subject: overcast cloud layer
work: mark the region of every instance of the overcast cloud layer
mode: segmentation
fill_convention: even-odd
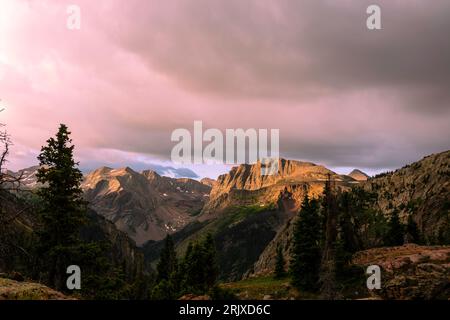
[[[170,140],[170,133],[177,128],[192,128],[194,120],[203,120],[205,127],[224,128],[280,128],[281,156],[312,161],[334,167],[359,167],[373,172],[397,167],[416,160],[427,154],[450,149],[450,0],[331,1],[230,0],[124,1],[72,1],[81,7],[81,30],[71,31],[66,28],[66,4],[61,1],[0,0],[0,98],[6,110],[0,114],[0,121],[6,122],[15,142],[10,164],[12,169],[35,163],[35,155],[46,139],[56,131],[59,123],[66,123],[72,130],[81,165],[88,168],[103,162],[121,164],[128,159],[131,163],[154,161],[165,164],[174,145]],[[382,7],[382,30],[371,31],[366,28],[366,7],[374,2]],[[209,173],[213,175],[224,168],[214,167]],[[201,174],[208,174],[208,169],[198,168]]]

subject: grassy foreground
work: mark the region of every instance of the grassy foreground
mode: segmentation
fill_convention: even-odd
[[[299,293],[290,283],[290,278],[276,279],[272,276],[266,276],[251,278],[235,282],[222,284],[221,287],[234,293],[239,299],[246,300],[276,300],[311,299],[317,299],[317,295],[306,293]]]

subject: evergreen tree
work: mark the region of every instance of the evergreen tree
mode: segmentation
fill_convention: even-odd
[[[170,236],[166,236],[165,243],[157,268],[158,274],[157,279],[157,283],[152,292],[152,298],[160,300],[169,299],[175,299],[187,293],[196,294],[205,294],[215,287],[219,272],[217,260],[217,255],[213,238],[209,233],[201,242],[189,243],[184,258],[178,264],[173,242]]]
[[[206,262],[205,249],[203,243],[197,242],[192,247],[192,251],[184,258],[187,262],[186,268],[185,283],[185,291],[191,293],[197,294],[201,294],[205,293],[207,289],[206,280]]]
[[[180,291],[180,281],[181,283],[179,266],[174,244],[171,236],[167,235],[164,241],[164,246],[161,252],[159,261],[157,265],[157,273],[156,284],[152,291],[152,299],[159,300],[169,300],[178,298]]]
[[[180,264],[178,269],[180,274],[180,282],[181,294],[183,294],[187,292],[189,292],[188,287],[188,279],[187,275],[189,270],[191,269],[190,266],[193,248],[193,243],[189,242],[184,256]]]
[[[219,274],[219,270],[217,260],[217,255],[213,238],[211,234],[208,234],[205,239],[199,242],[189,244],[180,267],[181,279],[181,290],[182,294],[188,293],[201,294],[205,294],[216,285],[217,279]]]
[[[277,248],[277,253],[275,269],[275,278],[278,279],[285,277],[285,262],[283,254],[282,249],[279,245]]]
[[[350,261],[352,257],[352,253],[347,250],[344,239],[341,235],[337,241],[336,240],[335,247],[335,254],[334,258],[335,266],[335,276],[337,281],[341,281],[344,280],[347,275],[348,271],[348,266]]]
[[[156,284],[152,291],[151,298],[154,300],[173,300],[178,298],[178,294],[175,291],[172,285],[173,283],[165,279],[162,280]]]
[[[203,243],[205,255],[205,282],[206,288],[213,288],[216,283],[218,277],[219,271],[217,259],[217,255],[215,246],[212,234],[208,233]]]
[[[355,205],[355,199],[350,192],[344,192],[339,194],[337,199],[339,208],[338,221],[338,235],[334,245],[334,252],[335,270],[336,280],[340,281],[344,279],[347,274],[348,265],[354,252],[358,251],[359,244],[356,237],[357,231],[354,225],[354,220]]]
[[[438,230],[436,240],[434,242],[440,245],[450,245],[450,223],[447,217],[447,220],[442,224]]]
[[[388,229],[387,233],[385,237],[385,245],[390,246],[396,246],[403,245],[404,241],[404,230],[403,226],[400,221],[399,217],[399,213],[397,209],[394,209],[392,213],[391,217],[388,223]]]
[[[86,211],[86,205],[82,198],[81,184],[83,177],[81,171],[77,168],[78,164],[74,161],[73,154],[74,147],[70,138],[70,133],[65,125],[61,124],[58,132],[55,138],[50,138],[38,157],[41,167],[38,171],[37,176],[38,182],[45,186],[37,192],[42,201],[40,215],[42,227],[38,232],[40,240],[37,250],[40,261],[41,270],[46,270],[43,275],[50,285],[57,289],[62,291],[67,267],[72,264],[75,259],[74,254],[75,248],[80,244],[79,235],[80,227],[85,223]]]
[[[321,256],[320,251],[320,232],[321,224],[318,212],[318,204],[316,200],[311,200],[305,195],[297,221],[294,227],[293,242],[292,259],[290,271],[292,275],[292,284],[298,288],[307,291],[315,291],[317,288]]]
[[[319,279],[321,296],[325,299],[335,299],[339,294],[336,288],[336,249],[338,238],[339,212],[337,200],[338,196],[333,191],[334,184],[332,180],[331,174],[328,174],[328,178],[325,187],[322,200],[322,213],[325,223],[325,228],[324,232],[322,254]]]
[[[344,192],[339,195],[338,200],[339,209],[338,224],[339,231],[338,234],[339,237],[342,241],[342,245],[344,250],[350,253],[354,253],[360,249],[360,245],[357,236],[358,231],[355,225],[357,218],[355,212],[361,211],[364,209],[358,209],[356,203],[357,201],[353,195],[349,192]]]
[[[161,252],[160,259],[157,265],[157,273],[158,271],[157,281],[165,280],[169,281],[172,276],[177,272],[178,263],[174,245],[171,235],[167,235],[164,242],[164,246]]]
[[[412,242],[417,244],[421,244],[422,242],[422,238],[417,224],[412,217],[412,215],[409,215],[408,217],[406,229],[406,233],[408,237],[409,242]]]
[[[195,276],[195,269],[197,265],[194,260],[194,257],[198,255],[193,252],[197,250],[196,247],[198,246],[191,242],[189,242],[188,246],[181,264],[179,269],[180,271],[182,280],[181,285],[181,294],[190,293],[194,292],[194,288],[192,277]]]
[[[114,266],[111,262],[106,253],[111,251],[111,246],[106,242],[82,242],[77,246],[73,246],[72,257],[73,264],[79,265],[82,271],[82,280],[81,293],[84,299],[103,300],[108,300],[129,299],[132,294],[132,283],[131,279],[126,279],[125,274],[124,266]]]

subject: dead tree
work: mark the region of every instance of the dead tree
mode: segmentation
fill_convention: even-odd
[[[5,261],[18,252],[25,255],[29,256],[28,252],[16,241],[16,237],[14,234],[14,224],[17,220],[25,211],[29,210],[29,208],[24,206],[17,206],[15,202],[16,196],[21,190],[21,183],[23,179],[23,173],[19,174],[14,174],[6,169],[7,160],[12,144],[10,136],[7,131],[4,124],[0,123],[0,272],[2,268],[2,264],[5,268]],[[1,109],[0,113],[4,110],[5,109]]]
[[[0,190],[12,191],[16,191],[20,190],[22,179],[23,181],[23,173],[16,175],[11,172],[7,170],[7,166],[6,165],[8,161],[7,158],[9,154],[12,143],[10,136],[6,130],[4,124],[0,123]]]

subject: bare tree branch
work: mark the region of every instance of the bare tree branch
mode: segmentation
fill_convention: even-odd
[[[5,226],[14,221],[24,212],[30,208],[24,208],[23,210],[19,210],[10,215],[6,213],[2,205],[5,203],[4,195],[5,193],[22,191],[21,188],[24,175],[24,171],[18,174],[14,174],[6,169],[6,163],[8,162],[7,158],[9,154],[12,143],[10,136],[6,129],[0,130],[0,197],[2,200],[0,203],[0,221],[4,227]],[[7,125],[0,123],[0,129]],[[0,112],[4,111],[3,107]]]
[[[0,149],[1,147],[0,156],[0,189],[10,191],[19,191],[20,189],[24,174],[23,172],[18,175],[14,175],[8,171],[6,167],[6,163],[8,162],[7,158],[9,154],[11,145],[13,145],[9,134],[5,128],[4,130],[0,131]],[[0,123],[0,127],[5,127],[5,124]],[[5,110],[3,107],[0,111],[1,112]]]

